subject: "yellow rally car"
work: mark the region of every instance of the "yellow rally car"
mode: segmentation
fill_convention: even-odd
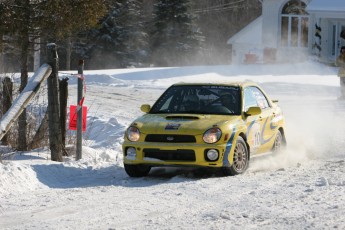
[[[249,166],[250,157],[277,151],[286,144],[284,125],[284,117],[281,110],[276,101],[272,101],[257,83],[247,82],[194,84],[188,83],[174,84],[165,91],[152,107],[146,104],[141,106],[141,110],[146,113],[134,121],[125,132],[123,147],[123,158],[125,170],[130,177],[140,177],[148,175],[152,166],[195,166],[220,168],[225,175],[234,175],[243,173]]]

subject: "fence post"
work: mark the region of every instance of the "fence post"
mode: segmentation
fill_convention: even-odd
[[[83,93],[84,83],[83,74],[84,64],[84,60],[79,60],[78,67],[78,74],[81,75],[78,79],[78,96],[77,101],[78,108],[77,117],[77,137],[76,156],[76,160],[80,160],[82,157],[82,126],[83,114],[82,105]]]
[[[58,70],[58,56],[56,46],[53,42],[47,45],[47,51],[48,63],[52,68],[52,72],[48,79],[48,108],[49,138],[51,154],[51,160],[58,161],[62,162],[62,141],[61,134],[60,115],[59,108],[60,102],[59,104]]]
[[[65,148],[66,132],[67,108],[68,90],[68,78],[65,78],[59,81],[60,97],[60,119],[61,129],[62,147],[64,152]]]
[[[5,77],[3,81],[3,114],[5,114],[10,108],[12,104],[13,94],[13,83],[9,77]],[[2,139],[2,145],[8,145],[8,134],[6,134]]]

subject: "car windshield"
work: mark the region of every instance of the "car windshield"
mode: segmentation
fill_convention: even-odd
[[[240,88],[236,86],[212,85],[179,85],[177,86],[172,86],[166,90],[153,106],[149,113],[178,113],[201,114],[210,114],[233,115],[240,115],[241,99]]]

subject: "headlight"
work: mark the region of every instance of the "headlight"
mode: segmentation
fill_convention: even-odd
[[[140,132],[138,128],[132,126],[128,128],[127,131],[127,138],[131,141],[135,142],[139,140],[140,136]]]
[[[209,143],[213,143],[217,142],[220,138],[222,134],[221,130],[218,128],[212,128],[208,130],[204,133],[203,138],[204,142]]]

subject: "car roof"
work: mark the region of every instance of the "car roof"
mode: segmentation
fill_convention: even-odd
[[[258,84],[252,81],[251,81],[245,80],[247,81],[236,81],[218,82],[212,82],[204,83],[200,82],[196,83],[188,82],[181,82],[173,84],[173,86],[196,86],[201,85],[218,86],[230,86],[243,87],[241,88],[248,86],[258,86]]]

